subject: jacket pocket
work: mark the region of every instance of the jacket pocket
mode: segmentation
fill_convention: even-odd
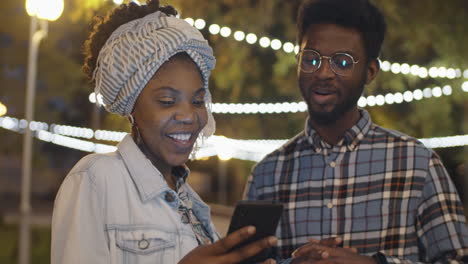
[[[140,264],[153,263],[170,263],[174,262],[175,256],[175,244],[176,236],[175,234],[153,229],[136,229],[138,228],[131,229],[127,228],[125,229],[116,229],[116,245],[121,251],[123,260],[122,263],[136,263]]]

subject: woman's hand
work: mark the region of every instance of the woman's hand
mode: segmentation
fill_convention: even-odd
[[[178,264],[194,264],[199,263],[222,264],[230,264],[237,263],[254,255],[265,249],[275,246],[277,242],[276,237],[268,237],[251,243],[238,249],[231,251],[230,250],[238,244],[252,236],[255,232],[255,227],[249,226],[238,230],[230,234],[224,238],[212,244],[200,246],[194,249],[185,256]],[[263,263],[274,264],[275,260],[268,260]]]

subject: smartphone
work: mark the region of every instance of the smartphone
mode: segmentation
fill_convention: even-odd
[[[231,250],[234,250],[255,241],[266,237],[275,235],[276,230],[283,210],[283,204],[276,201],[239,201],[236,206],[229,226],[228,233],[229,234],[243,227],[251,225],[256,227],[256,233],[247,240],[239,244]],[[266,249],[261,252],[241,262],[242,264],[262,262],[268,258],[270,250]]]

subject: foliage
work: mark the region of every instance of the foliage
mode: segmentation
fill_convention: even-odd
[[[18,239],[17,235],[19,231],[17,225],[0,225],[0,246],[2,249],[0,252],[0,263],[9,264],[18,263]],[[45,228],[33,227],[31,235],[31,256],[30,254],[31,263],[40,264],[45,264],[50,263],[50,228]]]
[[[49,23],[49,35],[40,45],[37,98],[36,103],[36,119],[51,123],[69,124],[75,126],[91,126],[93,109],[87,98],[92,89],[79,71],[82,62],[81,47],[92,19],[113,7],[112,1],[96,0],[67,0],[63,16],[58,21]],[[386,15],[388,30],[381,58],[394,62],[416,64],[427,67],[444,66],[468,69],[467,30],[465,21],[468,11],[468,0],[437,1],[394,0],[390,1],[374,1]],[[206,27],[202,32],[214,48],[217,64],[211,79],[211,89],[215,102],[231,102],[235,103],[297,101],[301,98],[296,82],[296,60],[294,55],[262,48],[258,44],[250,45],[217,35],[210,35]],[[468,95],[459,89],[464,79],[426,79],[381,72],[375,82],[365,90],[366,95],[418,89],[449,84],[453,87],[453,96],[427,99],[423,101],[368,108],[377,123],[389,128],[399,130],[417,138],[457,135],[466,133],[468,126],[466,118]],[[300,1],[240,0],[197,1],[193,0],[166,0],[161,2],[173,5],[179,10],[182,17],[204,18],[208,24],[215,23],[231,27],[233,31],[240,30],[295,43],[295,17]],[[0,64],[3,70],[0,86],[0,100],[9,106],[9,115],[23,117],[24,94],[29,20],[20,1],[5,0],[0,11],[4,22],[0,26]],[[290,138],[303,128],[306,113],[290,114],[254,115],[215,115],[217,122],[217,133],[228,137],[251,139],[267,139]],[[128,121],[115,115],[102,114],[100,128],[111,130],[129,130]],[[466,160],[466,151],[462,148],[453,148],[442,151],[445,163],[456,166]],[[243,169],[235,176],[245,178],[252,163],[244,163]],[[85,153],[61,149],[60,153],[67,153],[75,158]],[[215,167],[215,161],[211,160],[204,161]],[[14,143],[2,141],[1,147]]]

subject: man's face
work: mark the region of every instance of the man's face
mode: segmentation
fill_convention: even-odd
[[[308,105],[309,115],[312,121],[320,125],[327,125],[332,124],[343,118],[348,118],[353,112],[357,112],[357,102],[362,93],[365,84],[370,83],[374,78],[378,70],[378,65],[376,61],[367,61],[364,43],[361,35],[357,30],[343,27],[333,24],[317,24],[309,27],[303,37],[301,44],[301,50],[308,49],[315,50],[323,56],[331,56],[336,53],[346,53],[352,56],[358,63],[354,65],[352,73],[346,76],[342,76],[337,74],[332,70],[328,59],[322,58],[321,65],[319,69],[311,73],[303,72],[298,64],[298,80],[300,89],[303,97]]]

